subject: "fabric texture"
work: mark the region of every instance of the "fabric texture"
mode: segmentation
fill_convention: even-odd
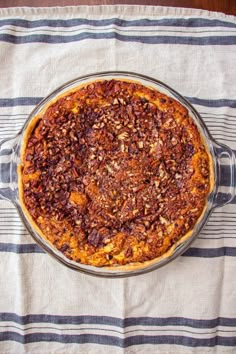
[[[33,240],[23,225],[13,204],[0,199],[0,353],[64,354],[93,353],[182,353],[236,353],[236,198],[229,204],[214,211],[204,229],[185,254],[163,268],[141,276],[121,279],[96,278],[68,269],[43,252]],[[82,6],[59,8],[18,8],[0,9],[0,139],[8,138],[17,134],[35,105],[52,91],[67,81],[84,74],[109,70],[120,70],[131,71],[147,75],[165,82],[188,99],[202,116],[214,138],[236,150],[236,17],[199,10],[146,6]],[[6,151],[0,157],[0,163],[7,168],[9,157]],[[0,185],[0,194],[7,186],[8,181],[3,178]],[[227,175],[223,179],[224,189],[227,194],[229,181]]]

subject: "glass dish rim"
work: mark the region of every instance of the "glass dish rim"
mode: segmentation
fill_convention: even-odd
[[[213,189],[208,196],[205,209],[202,215],[199,219],[188,239],[176,246],[173,252],[170,256],[159,259],[154,263],[145,267],[141,267],[143,263],[140,263],[140,269],[130,270],[115,270],[114,266],[109,271],[109,267],[100,267],[85,265],[72,261],[67,258],[47,241],[40,236],[32,227],[24,213],[19,201],[13,201],[21,219],[32,237],[40,247],[55,259],[64,265],[74,270],[97,277],[118,278],[140,275],[160,268],[174,260],[186,251],[197,237],[207,221],[211,213],[214,209],[213,202],[216,186],[216,178]],[[17,136],[23,138],[24,132],[28,125],[35,116],[41,112],[52,99],[56,99],[59,94],[63,94],[70,88],[75,87],[84,81],[88,84],[100,78],[103,79],[108,76],[114,76],[114,79],[118,78],[122,79],[144,80],[166,90],[179,102],[191,112],[191,117],[197,125],[206,142],[210,154],[211,154],[214,166],[214,178],[216,175],[216,157],[214,151],[213,144],[217,142],[210,133],[205,123],[197,111],[188,100],[168,85],[161,81],[145,75],[129,71],[103,71],[79,76],[61,85],[40,101],[33,109],[29,115]],[[92,80],[87,82],[85,80]],[[21,143],[19,147],[21,150]]]

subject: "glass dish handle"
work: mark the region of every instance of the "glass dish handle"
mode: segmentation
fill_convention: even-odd
[[[13,201],[16,199],[18,187],[17,186],[17,175],[18,153],[18,146],[19,136],[15,136],[17,137],[7,139],[0,141],[0,200],[4,200]]]
[[[216,189],[213,202],[213,208],[220,207],[229,203],[234,199],[235,195],[235,167],[236,169],[235,160],[235,153],[227,146],[218,142],[214,142],[214,149],[216,157]]]

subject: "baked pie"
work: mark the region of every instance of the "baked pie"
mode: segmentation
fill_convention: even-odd
[[[121,79],[92,81],[66,92],[47,105],[43,112],[33,118],[26,130],[21,152],[21,163],[19,167],[19,190],[21,205],[31,224],[36,231],[69,259],[79,263],[97,266],[119,266],[145,263],[165,255],[183,240],[190,236],[193,229],[204,211],[212,183],[212,167],[211,158],[205,143],[196,125],[185,107],[175,100],[151,87],[147,87],[138,82]]]

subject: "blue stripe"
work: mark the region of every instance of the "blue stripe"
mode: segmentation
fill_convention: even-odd
[[[5,243],[0,243],[0,252],[9,252],[18,254],[25,253],[46,253],[36,244],[23,244]]]
[[[11,149],[4,149],[0,151],[0,156],[5,156],[9,155],[14,151]]]
[[[210,36],[196,37],[180,36],[182,37],[174,36],[146,36],[136,35],[138,36],[125,35],[119,34],[114,31],[107,33],[93,33],[85,32],[75,35],[67,36],[55,35],[35,34],[23,36],[18,36],[10,34],[0,34],[0,41],[14,44],[35,43],[49,43],[53,44],[64,43],[68,43],[75,42],[87,39],[116,39],[120,41],[127,42],[134,42],[150,44],[173,44],[196,45],[232,45],[236,44],[236,36]]]
[[[107,316],[74,316],[39,314],[32,314],[21,316],[15,313],[10,313],[2,312],[0,315],[0,322],[13,322],[22,325],[26,325],[34,323],[50,323],[60,325],[68,324],[73,325],[102,325],[115,326],[121,328],[125,328],[135,326],[183,326],[192,328],[211,329],[221,326],[228,327],[236,327],[236,318],[219,317],[212,319],[199,319],[180,317],[131,317],[122,319],[122,318]]]
[[[43,98],[41,97],[16,97],[14,98],[0,98],[0,107],[5,107],[22,106],[34,106],[38,104]]]
[[[229,194],[225,193],[223,193],[219,192],[218,194],[217,192],[217,202],[220,206],[220,204],[224,204],[229,198]],[[231,202],[228,204],[236,204],[236,195]],[[223,179],[221,180],[225,180],[225,176],[221,178]],[[234,152],[235,154],[235,150],[233,150]],[[221,168],[223,166],[222,164]]]
[[[236,247],[222,247],[220,248],[189,248],[183,255],[183,256],[188,257],[192,257],[211,258],[226,256],[230,256],[232,257],[236,256]]]
[[[223,346],[236,346],[236,337],[229,337],[217,336],[205,339],[180,336],[165,335],[159,336],[138,335],[124,338],[120,338],[115,336],[91,334],[71,335],[48,333],[33,333],[22,335],[12,331],[0,332],[0,341],[13,341],[24,344],[38,342],[47,342],[70,343],[82,344],[89,343],[114,346],[122,348],[125,348],[136,345],[149,344],[167,344],[180,345],[190,347],[214,347],[218,345]]]
[[[17,169],[17,164],[15,163],[0,163],[0,182],[2,183],[6,183],[17,182],[17,177],[16,173]],[[1,188],[0,190],[0,195],[1,193]],[[10,175],[10,171],[12,172]]]
[[[186,97],[186,98],[190,103],[207,107],[213,107],[217,108],[222,107],[227,107],[236,108],[236,99],[205,99],[194,97]],[[44,97],[16,97],[14,98],[0,98],[0,107],[4,107],[23,106],[34,106],[38,104],[43,98]]]
[[[137,20],[123,20],[118,18],[114,18],[99,20],[92,20],[80,18],[75,19],[71,19],[65,20],[61,19],[53,20],[48,19],[42,20],[36,20],[32,21],[20,19],[10,19],[0,20],[0,27],[7,26],[15,26],[25,28],[34,28],[47,26],[48,27],[66,27],[64,28],[86,25],[97,27],[113,25],[121,27],[129,27],[133,26],[140,27],[148,27],[150,26],[155,27],[161,26],[184,27],[217,27],[236,28],[236,23],[219,20],[214,20],[199,18],[191,18],[187,19],[179,18],[169,18],[158,20],[153,20],[144,18]]]
[[[202,99],[194,97],[186,97],[186,99],[190,101],[193,104],[199,105],[207,107],[225,107],[236,108],[236,100],[228,99]]]
[[[222,247],[220,248],[190,248],[181,256],[188,257],[210,258],[213,258],[225,256],[236,256],[236,247]],[[4,243],[0,243],[0,252],[7,252],[19,254],[26,253],[46,253],[36,244],[24,244]]]

